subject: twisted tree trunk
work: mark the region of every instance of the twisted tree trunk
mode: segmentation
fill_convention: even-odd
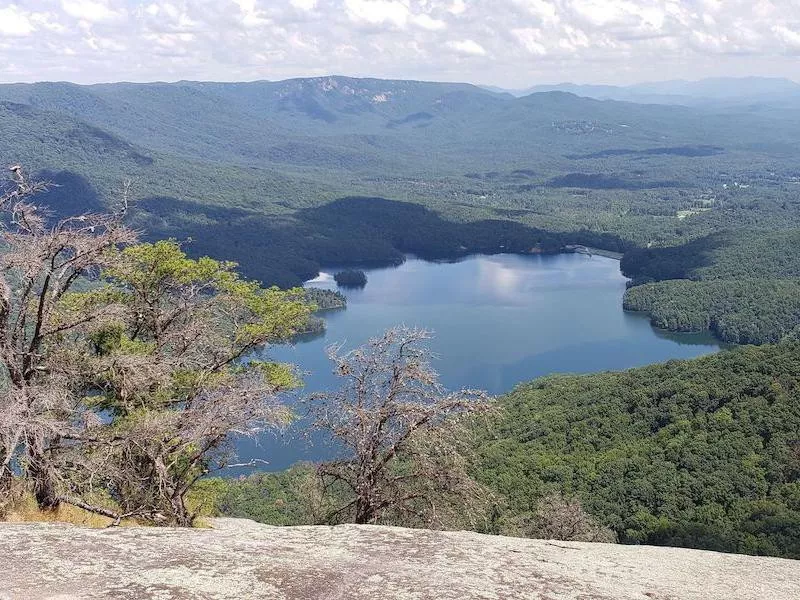
[[[39,509],[45,511],[51,511],[57,509],[60,503],[60,499],[57,490],[56,483],[55,468],[47,457],[40,455],[32,458],[27,470],[27,474],[33,485],[33,492]]]
[[[45,511],[51,511],[56,509],[60,503],[57,490],[57,474],[55,466],[50,457],[44,449],[41,441],[27,435],[26,443],[27,449],[27,464],[25,470],[25,474],[32,485],[32,490],[39,509]]]

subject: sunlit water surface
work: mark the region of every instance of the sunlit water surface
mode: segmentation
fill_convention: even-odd
[[[346,349],[361,344],[389,327],[400,324],[431,329],[435,336],[430,345],[437,357],[434,364],[447,388],[479,388],[497,395],[512,389],[515,385],[549,373],[581,373],[623,369],[676,358],[688,358],[717,351],[720,346],[710,335],[669,334],[652,328],[646,317],[621,310],[626,280],[620,273],[618,260],[574,253],[549,256],[481,255],[450,263],[434,263],[411,258],[399,267],[367,270],[368,283],[364,289],[342,290],[348,300],[347,310],[325,312],[326,333],[289,346],[269,348],[269,359],[294,363],[304,372],[305,386],[300,395],[332,388],[337,385],[324,349],[332,344],[344,344]],[[268,436],[257,443],[246,441],[239,442],[239,459],[261,458],[268,461],[270,470],[282,469],[299,460],[324,460],[331,450],[320,444],[311,444],[297,434],[301,427],[294,427],[280,437]],[[336,289],[331,270],[306,285]]]

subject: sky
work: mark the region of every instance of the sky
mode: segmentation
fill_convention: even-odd
[[[520,89],[536,84],[565,82],[625,84],[672,79],[697,79],[713,76],[773,76],[800,79],[800,0],[172,0],[168,2],[157,0],[0,0],[0,82],[59,80],[79,82],[208,80],[238,81],[338,74],[342,75],[466,82]]]

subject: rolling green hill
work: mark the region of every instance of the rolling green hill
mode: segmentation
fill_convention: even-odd
[[[698,331],[709,329],[724,341],[734,343],[777,342],[800,331],[800,229],[779,229],[777,225],[772,230],[728,230],[706,236],[675,247],[631,249],[622,259],[621,269],[638,284],[627,291],[624,302],[625,308],[649,313],[654,325],[676,331]],[[786,222],[793,222],[797,210],[787,207],[775,211],[776,218],[783,214]]]
[[[519,387],[500,401],[505,412],[479,445],[478,478],[508,499],[503,513],[498,516],[498,527],[533,511],[538,498],[553,490],[579,497],[587,509],[618,534],[621,542],[694,547],[720,551],[800,557],[800,441],[800,347],[796,342],[777,346],[745,347],[690,361],[674,361],[623,372],[576,376],[550,376]]]
[[[694,107],[595,100],[555,90],[517,98],[468,85],[331,77],[272,82],[228,83],[192,82],[79,86],[67,83],[0,85],[0,162],[21,164],[54,178],[63,186],[49,196],[57,214],[92,202],[108,204],[124,179],[131,179],[138,199],[133,221],[151,237],[192,238],[187,251],[236,258],[247,275],[282,285],[297,284],[327,262],[374,264],[395,262],[402,252],[448,257],[475,251],[557,251],[566,243],[587,243],[614,250],[678,248],[727,230],[733,240],[743,230],[769,244],[775,232],[800,227],[800,170],[795,159],[800,151],[800,112],[785,104],[736,105],[707,103]],[[770,275],[753,271],[755,279]]]
[[[472,252],[558,252],[576,243],[625,253],[620,267],[633,281],[624,306],[649,312],[656,325],[677,330],[710,329],[726,341],[752,343],[785,340],[781,345],[742,349],[690,362],[673,362],[622,373],[547,378],[519,388],[503,400],[506,415],[480,443],[480,479],[509,500],[497,523],[528,514],[542,493],[557,490],[576,496],[624,541],[698,546],[720,550],[800,556],[798,413],[800,311],[800,112],[789,103],[751,105],[707,102],[693,107],[596,100],[554,90],[517,98],[467,85],[325,77],[281,82],[72,85],[64,83],[0,86],[0,163],[20,163],[56,184],[43,199],[57,216],[111,205],[122,181],[132,179],[137,200],[131,218],[146,238],[172,237],[185,241],[186,251],[239,261],[245,275],[288,287],[314,275],[323,264],[375,265],[398,263],[408,251],[427,258],[456,257]]]

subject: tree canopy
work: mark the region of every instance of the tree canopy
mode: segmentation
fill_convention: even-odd
[[[684,546],[714,550],[800,558],[800,345],[794,342],[775,346],[745,347],[690,361],[674,361],[623,372],[576,376],[549,376],[521,386],[501,400],[502,415],[480,444],[476,478],[506,498],[507,505],[496,521],[496,531],[506,531],[517,517],[534,514],[539,498],[552,492],[578,497],[590,514],[617,533],[621,542]]]
[[[118,519],[127,515],[160,522],[190,524],[194,517],[183,501],[189,489],[203,475],[227,464],[232,435],[254,435],[289,419],[288,411],[280,405],[280,393],[298,384],[291,366],[249,359],[249,352],[268,344],[284,342],[305,328],[311,309],[302,290],[269,289],[239,277],[234,264],[206,258],[189,259],[175,241],[136,244],[134,234],[122,225],[121,214],[81,215],[48,224],[30,200],[43,187],[30,184],[19,171],[17,186],[0,200],[5,250],[0,256],[0,360],[0,383],[6,387],[0,408],[0,493],[7,499],[13,479],[12,464],[20,464],[23,481],[33,489],[40,507],[50,509],[65,501]]]

